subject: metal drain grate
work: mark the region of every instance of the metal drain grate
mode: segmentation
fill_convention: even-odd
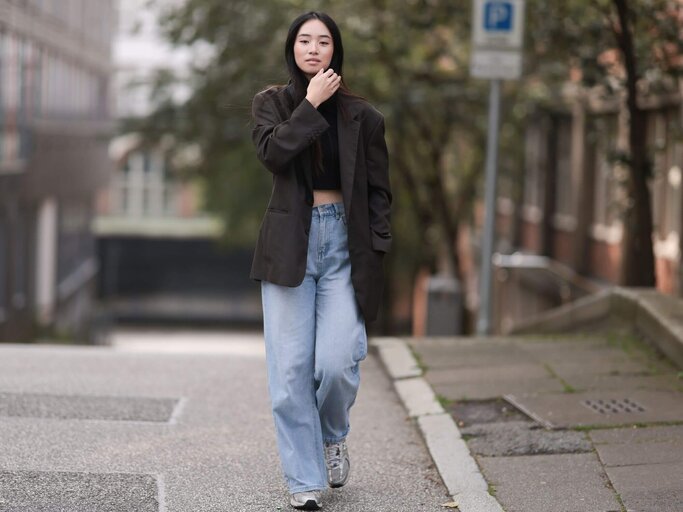
[[[622,399],[589,399],[581,401],[581,404],[596,412],[603,414],[613,414],[632,413],[645,412],[645,408],[636,402],[627,398]]]

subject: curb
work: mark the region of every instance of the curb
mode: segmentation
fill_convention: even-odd
[[[382,363],[393,382],[394,387],[410,417],[416,419],[418,427],[441,477],[449,493],[461,512],[503,512],[503,509],[494,497],[488,493],[488,485],[452,417],[443,408],[437,399],[431,387],[422,376],[423,372],[405,341],[399,338],[371,338],[370,345],[375,348]]]

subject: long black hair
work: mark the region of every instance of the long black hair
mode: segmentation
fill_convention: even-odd
[[[295,102],[298,104],[305,97],[309,80],[296,63],[294,53],[294,46],[296,38],[303,24],[314,19],[320,20],[328,29],[332,37],[333,47],[333,55],[329,67],[333,69],[335,73],[342,76],[342,81],[339,90],[347,89],[344,84],[342,70],[344,54],[341,33],[336,23],[330,16],[323,12],[311,11],[300,15],[294,19],[289,28],[284,50],[286,63],[290,79],[294,87]]]
[[[311,11],[300,15],[294,19],[289,28],[284,50],[285,58],[290,80],[294,87],[294,95],[293,99],[294,105],[298,105],[305,97],[309,81],[305,74],[296,63],[294,55],[294,46],[296,38],[302,25],[308,21],[314,19],[320,20],[329,29],[333,43],[333,55],[329,67],[337,74],[341,76],[341,83],[335,95],[340,95],[350,98],[366,99],[353,93],[347,86],[344,80],[343,70],[344,52],[341,33],[335,21],[327,13],[316,11]],[[343,117],[347,117],[347,112],[343,103],[339,106]]]
[[[294,19],[289,28],[284,50],[285,58],[291,84],[293,85],[293,93],[289,100],[291,110],[305,98],[310,81],[296,63],[294,52],[294,45],[298,34],[303,24],[310,20],[316,19],[321,21],[328,29],[332,37],[333,47],[333,55],[329,67],[342,77],[340,85],[335,95],[364,99],[352,93],[345,84],[342,72],[343,68],[344,53],[341,33],[335,21],[325,12],[311,11],[300,15]],[[311,149],[315,172],[319,174],[322,170],[322,150],[320,141],[316,140]],[[343,102],[338,105],[343,118],[348,118],[348,113]]]

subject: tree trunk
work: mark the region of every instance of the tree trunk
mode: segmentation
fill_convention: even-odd
[[[629,178],[627,184],[628,202],[624,216],[624,233],[622,243],[622,255],[621,284],[628,286],[638,286],[653,287],[656,283],[652,236],[653,226],[651,200],[647,180],[650,173],[647,155],[646,136],[646,119],[644,113],[637,104],[637,89],[638,75],[631,23],[632,14],[628,5],[628,0],[613,0],[618,14],[619,26],[615,33],[616,39],[623,56],[626,73],[626,86],[627,90],[626,103],[629,115],[629,132],[628,136],[630,156],[629,161]]]

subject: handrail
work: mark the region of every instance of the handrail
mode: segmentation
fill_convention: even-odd
[[[513,270],[541,270],[549,273],[563,284],[572,286],[586,294],[592,294],[604,289],[599,284],[578,274],[571,268],[557,261],[547,257],[538,255],[519,253],[515,253],[508,255],[497,253],[492,256],[492,262],[494,266],[502,269]]]

